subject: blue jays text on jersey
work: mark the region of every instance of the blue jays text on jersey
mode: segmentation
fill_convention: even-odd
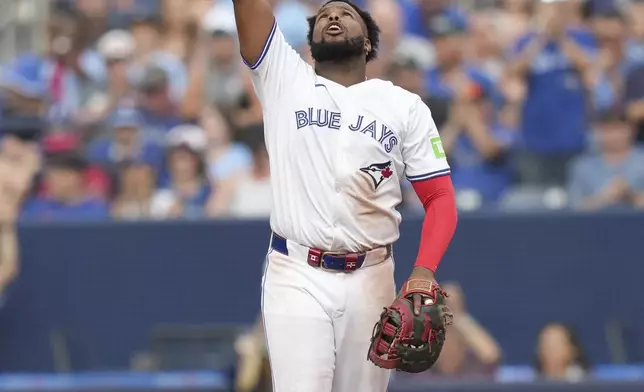
[[[387,154],[391,152],[395,146],[399,144],[398,138],[392,129],[381,123],[380,124],[375,120],[370,121],[360,114],[348,127],[351,131],[356,132],[369,136],[382,145]],[[306,110],[299,110],[295,112],[296,121],[298,129],[308,126],[313,126],[337,130],[340,130],[341,113],[330,111],[326,109],[319,109],[309,108]]]

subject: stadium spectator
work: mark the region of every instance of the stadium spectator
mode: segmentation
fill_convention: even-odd
[[[102,59],[98,53],[88,48],[88,43],[81,34],[78,18],[76,14],[70,11],[53,14],[49,24],[49,38],[47,56],[40,74],[41,80],[46,84],[49,102],[48,119],[52,128],[65,130],[76,122],[75,116],[85,105],[104,79],[104,70]]]
[[[630,18],[630,25],[632,34],[629,41],[628,54],[629,60],[634,64],[644,65],[644,0],[634,0],[630,2],[630,7],[627,11]]]
[[[206,164],[204,155],[207,144],[207,139],[202,129],[196,126],[188,125],[183,125],[173,128],[167,135],[168,148],[166,156],[168,175],[168,184],[154,195],[151,202],[151,213],[154,218],[160,219],[177,218],[196,219],[204,216],[205,206],[210,197],[212,188],[208,180],[206,172]]]
[[[270,185],[270,169],[267,150],[264,144],[263,133],[252,130],[248,130],[254,134],[248,138],[251,146],[253,159],[253,165],[246,171],[233,176],[229,176],[226,180],[218,183],[218,189],[209,206],[209,212],[211,216],[230,216],[238,218],[266,218],[270,216],[272,205],[272,195]]]
[[[595,110],[600,111],[614,106],[623,105],[625,79],[632,66],[628,57],[628,29],[623,12],[614,2],[595,2],[591,10],[591,25],[599,43],[597,59],[594,63],[594,84],[593,88],[594,96],[593,102]]]
[[[252,157],[251,152],[246,145],[232,140],[231,127],[225,120],[220,111],[212,107],[203,109],[201,120],[201,125],[204,130],[208,140],[208,150],[206,154],[208,165],[207,171],[211,181],[216,182],[229,179],[250,169],[252,164]],[[247,127],[239,131],[240,134],[244,134],[263,133],[263,128],[260,123],[259,126],[253,125]]]
[[[462,196],[470,189],[484,194],[484,206],[494,206],[500,194],[529,189],[532,184],[561,186],[569,162],[585,150],[592,111],[625,102],[629,119],[639,127],[638,139],[644,141],[641,77],[644,73],[637,65],[644,62],[643,1],[635,0],[628,7],[620,2],[594,0],[538,1],[518,0],[486,1],[427,0],[409,1],[359,1],[370,9],[382,28],[380,59],[369,66],[369,76],[387,79],[421,96],[431,109],[444,141]],[[209,139],[204,154],[208,176],[214,184],[251,169],[252,158],[244,132],[262,122],[262,110],[239,53],[231,2],[225,1],[193,0],[188,6],[181,0],[152,1],[146,0],[112,1],[60,0],[48,22],[48,40],[45,56],[24,52],[3,67],[0,79],[3,112],[24,114],[49,113],[47,133],[66,132],[78,139],[72,149],[87,152],[90,162],[103,165],[126,160],[158,167],[167,132],[180,124],[200,124]],[[273,0],[277,19],[289,44],[311,61],[305,38],[308,25],[304,17],[321,4],[316,0]],[[114,120],[127,108],[139,109],[141,116],[139,127],[113,129]],[[493,150],[480,150],[481,134],[498,143],[500,159],[484,157]],[[106,180],[85,180],[93,195],[107,198]],[[153,170],[161,186],[167,186],[168,172],[164,167]],[[498,175],[493,182],[471,174],[484,168]],[[149,159],[148,143],[156,143],[157,158]],[[130,145],[137,133],[143,135],[138,149]],[[483,110],[488,133],[479,132]],[[417,197],[405,197],[406,205],[413,206]],[[120,150],[115,158],[107,151]]]
[[[632,70],[627,77],[626,81],[625,96],[627,107],[629,121],[636,126],[637,132],[637,140],[640,142],[644,142],[644,65]]]
[[[125,107],[117,109],[110,118],[111,132],[109,136],[99,139],[92,143],[89,147],[88,156],[91,161],[104,167],[110,171],[114,165],[126,162],[145,162],[153,167],[156,172],[160,172],[162,167],[163,153],[161,147],[144,139],[141,133],[141,129],[144,125],[142,117],[137,109]]]
[[[633,127],[627,122],[626,115],[622,109],[618,108],[604,110],[599,114],[597,127],[599,150],[598,154],[588,153],[580,157],[572,164],[570,177],[569,192],[571,203],[574,208],[586,210],[595,210],[612,207],[621,207],[644,206],[644,151],[635,145]]]
[[[156,186],[156,168],[145,162],[132,161],[119,165],[117,172],[117,184],[116,195],[113,202],[112,211],[113,218],[123,220],[135,220],[152,218],[152,212],[151,205]]]
[[[217,3],[224,4],[228,3],[232,8],[232,3],[226,1],[198,0],[192,0],[189,4],[184,0],[165,0],[162,5],[162,17],[165,31],[164,40],[164,48],[168,51],[184,61],[190,56],[194,37],[193,33],[200,24],[204,16],[213,5]]]
[[[510,155],[516,135],[515,131],[504,126],[499,123],[494,113],[494,104],[490,95],[483,90],[477,90],[475,96],[461,95],[453,102],[447,122],[442,126],[441,135],[445,151],[449,157],[452,170],[452,179],[456,190],[460,192],[467,191],[474,192],[483,205],[493,203],[500,199],[503,194],[513,182],[513,173],[510,163]]]
[[[98,126],[117,106],[135,106],[135,92],[127,72],[129,62],[134,52],[134,40],[128,32],[123,30],[111,30],[100,37],[97,44],[97,49],[105,63],[105,72],[104,88],[93,92],[89,97],[86,105],[76,115],[77,124],[88,131],[90,137],[98,133]]]
[[[261,315],[254,324],[252,330],[247,333],[241,335],[235,342],[235,347],[238,357],[238,368],[235,379],[235,390],[239,392],[272,392],[271,377],[270,368],[265,341],[263,323]]]
[[[501,47],[508,50],[517,40],[527,32],[531,22],[531,16],[534,6],[534,0],[503,0],[500,8],[495,14],[495,26],[498,30],[497,38]]]
[[[27,201],[22,212],[21,218],[25,220],[46,221],[75,220],[103,220],[109,218],[109,209],[103,202],[91,196],[87,187],[84,174],[88,164],[77,152],[72,151],[68,152],[62,152],[49,156],[45,164],[44,181],[47,191],[46,195],[38,195]]]
[[[480,13],[473,16],[472,18],[470,39],[467,46],[467,60],[474,64],[493,80],[496,81],[500,79],[505,69],[505,64],[504,57],[506,48],[502,46],[503,42],[500,37],[502,29],[499,23],[499,18],[496,14],[488,13]]]
[[[401,38],[402,30],[402,16],[400,6],[396,0],[383,0],[370,3],[369,9],[374,19],[378,24],[381,30],[378,56],[375,60],[370,62],[367,70],[369,78],[384,78],[390,65],[393,61]]]
[[[209,105],[215,104],[224,109],[237,107],[244,94],[243,77],[241,70],[242,63],[239,52],[236,34],[236,26],[234,22],[234,15],[229,7],[219,6],[211,9],[206,15],[203,21],[203,29],[208,36],[207,39],[201,39],[202,45],[195,51],[190,63],[191,71],[191,83],[205,93],[204,104]],[[192,72],[194,67],[198,67],[202,73]],[[205,70],[205,77],[201,75]]]
[[[146,139],[163,145],[167,132],[173,128],[183,123],[177,106],[172,100],[170,96],[168,76],[165,70],[155,65],[146,68],[140,81],[137,86],[141,94],[140,108],[146,127]]]
[[[450,295],[445,302],[454,314],[454,323],[449,327],[451,334],[450,338],[446,340],[444,347],[438,362],[436,372],[446,377],[465,377],[469,378],[476,377],[492,378],[501,359],[501,349],[496,341],[467,311],[465,297],[459,284],[448,283],[443,285],[445,291]]]
[[[556,185],[565,183],[566,164],[584,148],[586,134],[589,128],[588,115],[585,92],[590,80],[590,57],[595,51],[595,38],[586,31],[568,26],[566,18],[569,3],[559,1],[555,2],[542,0],[536,5],[535,20],[536,28],[529,32],[520,39],[512,50],[512,57],[508,71],[511,77],[523,80],[527,88],[521,116],[522,150],[520,155],[519,172],[523,183],[542,185]]]
[[[424,76],[427,63],[423,64],[423,59],[416,55],[413,50],[419,47],[413,46],[410,42],[406,47],[400,46],[389,67],[387,77],[395,84],[426,99],[429,97],[426,91]],[[436,107],[432,106],[432,115],[435,116]],[[437,98],[444,102],[448,102],[445,99]]]
[[[492,80],[482,70],[466,61],[466,51],[468,35],[468,22],[458,15],[435,15],[429,22],[430,29],[435,50],[435,65],[426,76],[427,80],[427,91],[432,96],[451,99],[470,98],[480,89],[484,89],[492,95],[493,85]]]
[[[579,381],[587,377],[590,370],[590,366],[580,341],[575,330],[571,327],[562,323],[554,322],[548,324],[541,329],[538,338],[537,349],[534,366],[538,377],[543,379],[555,381],[565,381],[572,382]]]
[[[47,85],[41,80],[41,74],[43,67],[43,61],[35,55],[26,54],[17,58],[9,64],[2,67],[0,79],[0,91],[2,94],[1,108],[4,116],[13,115],[38,116],[44,114],[46,106]]]
[[[73,132],[64,132],[62,133],[56,133],[45,136],[42,140],[42,151],[45,157],[45,163],[47,157],[63,153],[81,154],[82,148],[82,140]],[[111,182],[109,176],[101,166],[88,161],[83,172],[83,177],[85,186],[88,193],[88,197],[103,200],[107,200],[110,194],[111,188]],[[47,196],[48,192],[47,183],[38,184],[38,191],[41,196]]]
[[[129,71],[131,77],[135,83],[145,77],[145,70],[151,66],[156,66],[165,71],[167,77],[169,88],[168,92],[172,101],[178,104],[183,99],[187,83],[187,72],[184,63],[175,55],[165,50],[162,46],[163,38],[165,33],[163,23],[159,18],[150,16],[134,20],[130,26],[130,33],[132,34],[135,49],[131,61]]]
[[[451,0],[420,0],[418,1],[405,1],[401,2],[404,23],[403,24],[405,33],[412,35],[423,37],[428,37],[432,36],[432,28],[427,25],[431,18],[440,17],[447,19],[458,19],[460,23],[464,23],[467,16],[459,9],[455,6]]]

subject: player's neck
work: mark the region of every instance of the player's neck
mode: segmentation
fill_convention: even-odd
[[[318,75],[344,86],[347,87],[366,81],[366,68],[364,62],[349,61],[340,63],[336,62],[326,62],[316,63],[315,70]]]

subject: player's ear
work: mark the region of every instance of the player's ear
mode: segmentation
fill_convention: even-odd
[[[367,40],[366,38],[364,47],[365,53],[365,54],[369,54],[371,52],[372,48],[371,42],[368,38]]]

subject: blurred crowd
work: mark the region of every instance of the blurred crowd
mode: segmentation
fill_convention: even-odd
[[[98,219],[252,218],[268,216],[271,206],[270,171],[263,139],[262,111],[239,55],[231,0],[52,0],[44,52],[23,52],[1,67],[0,86],[0,213],[3,219],[39,220]],[[450,164],[460,209],[533,210],[543,208],[603,209],[608,208],[644,208],[644,153],[637,144],[644,141],[644,0],[364,0],[355,2],[369,9],[382,29],[381,55],[369,67],[369,77],[389,80],[425,98],[439,128]],[[318,0],[272,0],[279,25],[290,44],[309,60],[306,20],[322,2]],[[404,183],[406,207],[418,207],[411,187]]]

